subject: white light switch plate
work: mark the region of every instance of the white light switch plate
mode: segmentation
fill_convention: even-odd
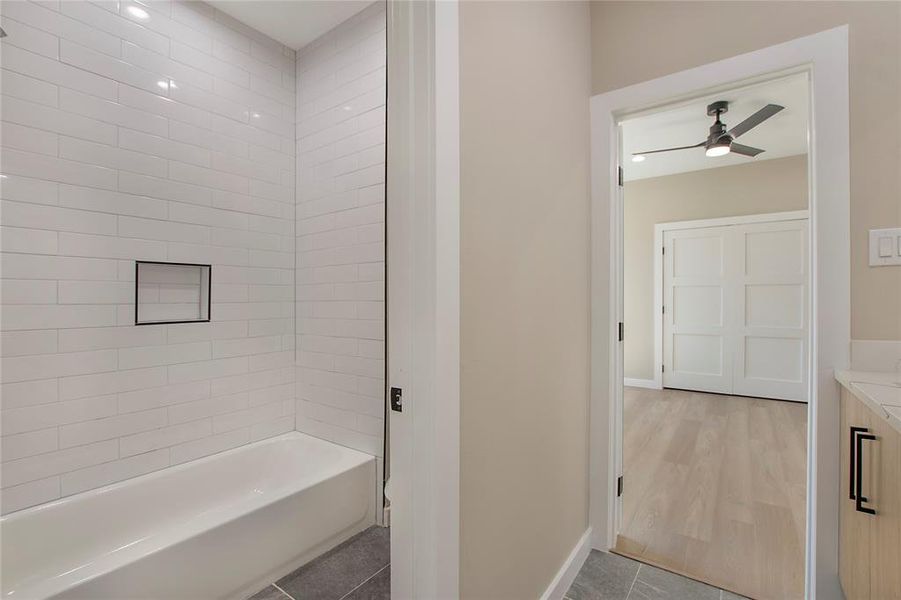
[[[869,266],[880,266],[901,265],[901,228],[892,228],[888,229],[873,229],[869,231]]]

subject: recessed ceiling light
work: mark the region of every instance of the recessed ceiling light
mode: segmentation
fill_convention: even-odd
[[[168,90],[170,86],[169,87],[169,82],[164,80],[161,80],[157,82],[157,86],[160,88],[164,90]]]
[[[149,19],[149,15],[148,12],[141,8],[133,5],[127,7],[127,12],[137,19],[144,20]]]
[[[636,162],[636,163],[644,161],[646,157],[643,155],[634,155],[632,158],[632,162]]]

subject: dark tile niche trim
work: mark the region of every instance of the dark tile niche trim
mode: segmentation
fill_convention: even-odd
[[[135,261],[135,286],[134,290],[135,322],[135,326],[146,325],[155,325],[210,322],[211,312],[212,280],[212,266],[208,264],[176,262],[154,261]],[[143,321],[139,320],[139,303],[140,265],[160,265],[178,267],[197,267],[201,269],[201,274],[206,270],[206,317],[204,318],[177,320],[147,320]],[[202,295],[204,286],[203,275],[201,275],[201,281],[200,286]]]

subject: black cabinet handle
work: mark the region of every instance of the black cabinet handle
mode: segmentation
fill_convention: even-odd
[[[875,441],[877,437],[866,432],[869,430],[864,428],[862,432],[858,432],[856,438],[856,486],[857,494],[855,507],[857,511],[872,515],[877,514],[874,509],[863,506],[863,502],[868,502],[867,498],[863,496],[863,440]]]
[[[850,455],[849,466],[849,499],[856,500],[857,479],[856,472],[860,470],[856,458],[859,451],[856,453],[856,433],[868,432],[868,428],[850,426],[850,436],[849,451]]]

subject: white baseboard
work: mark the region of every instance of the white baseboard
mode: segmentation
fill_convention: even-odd
[[[625,387],[632,387],[654,389],[662,389],[660,385],[658,385],[656,381],[651,379],[624,378],[623,382]]]
[[[851,369],[858,371],[887,372],[894,372],[898,362],[901,358],[901,341],[887,340],[851,340]]]
[[[541,595],[541,600],[561,600],[569,589],[591,550],[591,542],[592,530],[590,526],[581,537],[565,561],[545,592]]]

